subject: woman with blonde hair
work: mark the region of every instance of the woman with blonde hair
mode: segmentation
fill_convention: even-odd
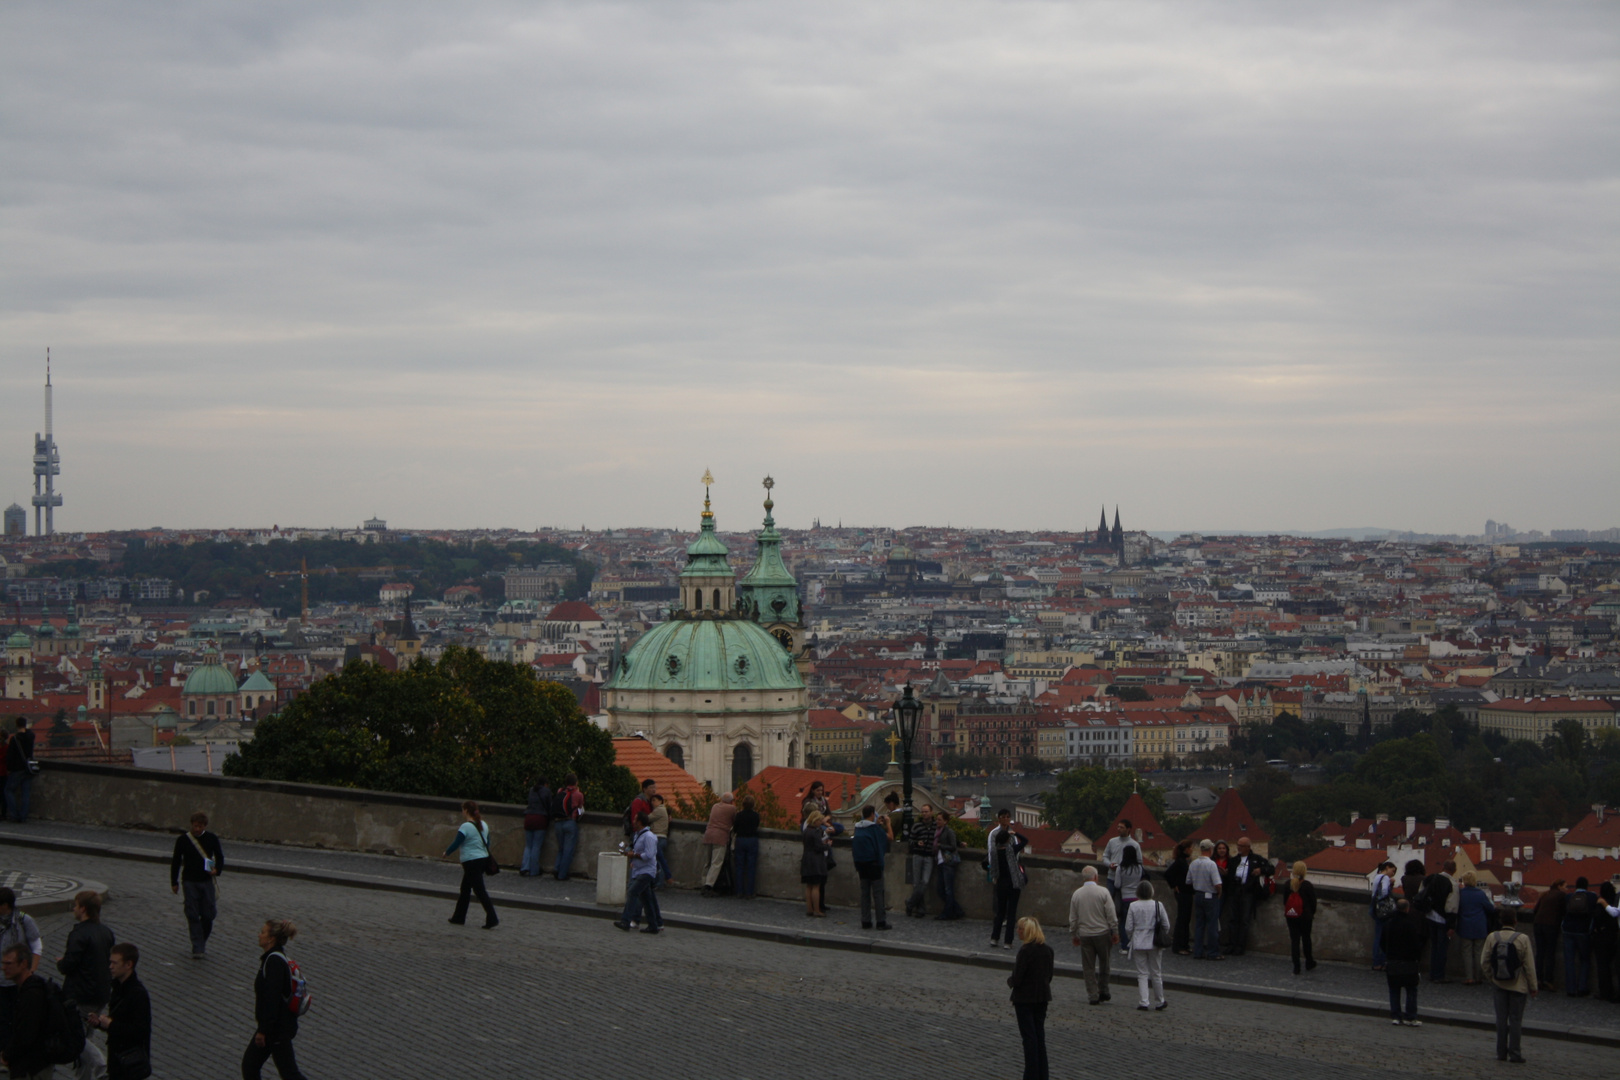
[[[1007,980],[1023,1044],[1025,1061],[1023,1080],[1048,1080],[1049,1074],[1044,1033],[1044,1024],[1048,1005],[1052,997],[1050,987],[1054,970],[1054,951],[1046,944],[1044,934],[1038,920],[1033,917],[1023,917],[1016,924],[1016,933],[1022,944],[1016,956],[1013,971]]]
[[[803,885],[806,905],[806,917],[825,917],[820,898],[828,876],[828,855],[831,845],[825,818],[820,810],[810,809],[800,832],[804,850],[801,857],[801,881]]]
[[[1312,937],[1312,925],[1317,908],[1317,901],[1313,884],[1306,880],[1307,867],[1304,861],[1295,861],[1290,878],[1277,891],[1282,900],[1284,915],[1289,934],[1294,974],[1301,974],[1301,955],[1303,951],[1305,971],[1313,970],[1318,966],[1313,956]]]

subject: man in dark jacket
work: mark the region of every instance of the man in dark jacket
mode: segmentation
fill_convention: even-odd
[[[1231,929],[1229,955],[1242,955],[1245,951],[1248,933],[1257,907],[1269,894],[1273,869],[1269,860],[1253,853],[1250,840],[1245,837],[1237,840],[1237,854],[1228,868],[1227,875],[1234,883],[1233,922]]]
[[[873,929],[873,911],[875,908],[876,928],[884,930],[890,929],[886,919],[886,901],[884,877],[888,839],[887,830],[875,819],[875,808],[870,804],[862,809],[862,819],[854,829],[851,846],[852,858],[860,883],[861,911],[861,925],[863,929]]]
[[[35,736],[27,730],[27,719],[19,717],[15,723],[15,731],[6,748],[6,764],[5,797],[8,818],[18,824],[25,823],[28,815],[32,776],[29,764],[35,754]]]
[[[1397,904],[1397,915],[1389,919],[1385,925],[1383,943],[1387,960],[1385,973],[1389,992],[1392,1025],[1422,1026],[1416,1017],[1420,959],[1425,938],[1424,930],[1412,916],[1411,903],[1402,898]],[[1400,1008],[1403,989],[1405,994],[1405,1009]]]
[[[152,1023],[150,997],[136,974],[139,952],[134,944],[122,943],[112,947],[110,965],[112,984],[110,1003],[105,1014],[90,1017],[89,1024],[107,1032],[107,1080],[143,1080],[150,1076],[150,1047]]]
[[[184,910],[188,923],[194,960],[206,955],[206,946],[216,914],[216,879],[223,870],[224,857],[218,836],[207,830],[208,818],[203,812],[192,814],[189,832],[177,838],[171,862],[171,890],[178,894],[184,885]]]
[[[25,1080],[39,1076],[47,1077],[55,1070],[47,1052],[46,1039],[49,1028],[47,1012],[48,1000],[45,980],[36,975],[37,959],[26,945],[12,945],[0,955],[0,970],[17,988],[14,1019],[10,1036],[0,1056],[14,1080]]]
[[[97,1013],[105,1008],[112,993],[111,954],[115,939],[113,933],[100,922],[101,898],[96,892],[86,890],[75,895],[73,913],[76,923],[68,933],[64,954],[55,963],[63,977],[63,997],[82,1014]],[[100,1049],[88,1038],[78,1066],[79,1076],[96,1076],[105,1064]]]

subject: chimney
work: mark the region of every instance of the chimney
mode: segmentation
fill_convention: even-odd
[[[1443,831],[1450,828],[1450,822],[1449,818],[1437,817],[1434,822],[1434,829]]]
[[[1514,860],[1511,856],[1502,860],[1503,867],[1506,869],[1511,869],[1513,865]]]
[[[1604,821],[1605,817],[1606,805],[1601,802],[1592,806],[1593,811],[1597,819],[1597,823],[1601,825]]]
[[[1529,846],[1523,847],[1523,857],[1526,862],[1530,862],[1534,860],[1534,849]]]
[[[1417,820],[1415,816],[1409,816],[1405,819],[1406,829],[1405,834],[1408,838],[1412,837],[1416,829]]]
[[[1360,817],[1359,811],[1350,811],[1350,824],[1356,823]]]
[[[1504,831],[1505,835],[1512,836],[1514,831],[1514,826],[1511,824],[1504,824]]]
[[[1386,813],[1379,813],[1375,815],[1375,823],[1386,823],[1389,819],[1389,815]]]
[[[1371,850],[1371,843],[1369,838],[1358,838],[1356,841],[1356,848],[1359,850]]]

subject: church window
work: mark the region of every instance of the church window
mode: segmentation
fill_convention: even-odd
[[[715,589],[713,593],[713,605],[714,609],[719,610],[721,607],[721,594],[719,589]]]
[[[216,710],[216,703],[213,699],[206,702],[206,714],[211,716],[215,714]]]
[[[233,715],[234,702],[227,700],[225,703],[225,709],[226,715]]]
[[[196,701],[192,700],[187,703],[188,709],[188,715],[195,716],[196,714]]]

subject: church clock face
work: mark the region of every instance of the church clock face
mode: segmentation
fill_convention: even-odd
[[[785,628],[778,628],[770,631],[773,637],[775,637],[785,650],[791,651],[793,644],[791,632]]]

